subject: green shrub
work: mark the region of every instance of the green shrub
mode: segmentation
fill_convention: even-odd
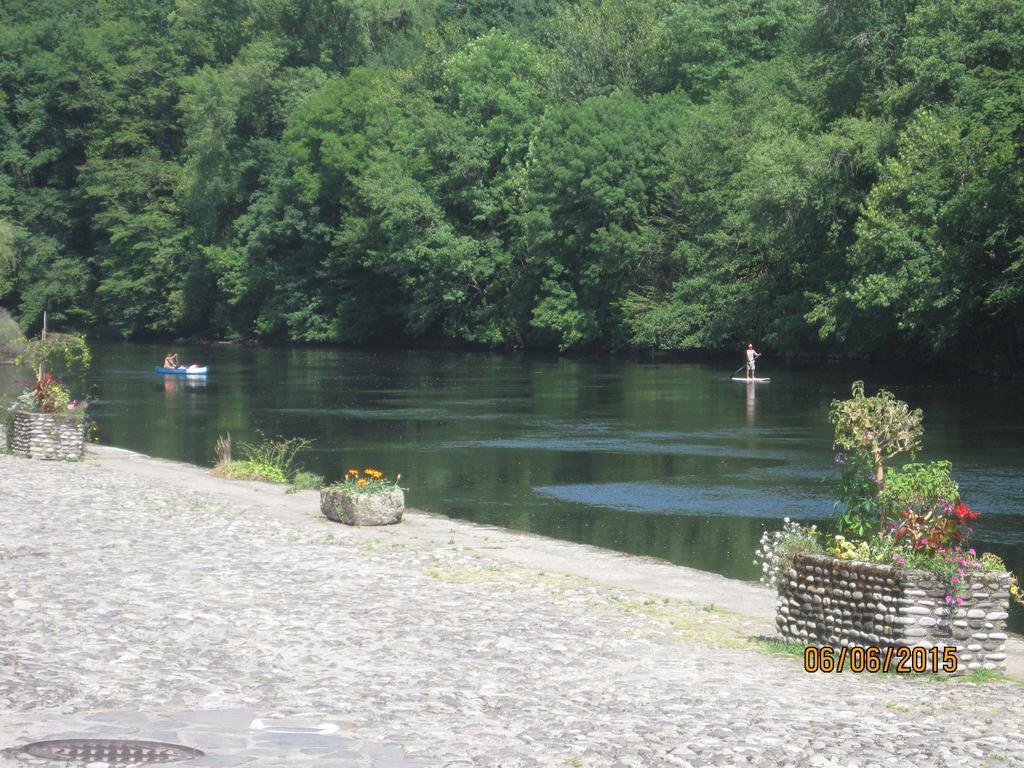
[[[303,438],[277,439],[263,437],[258,443],[241,443],[240,448],[244,460],[265,466],[279,469],[285,478],[291,478],[295,471],[294,461],[297,452],[310,445],[311,441]]]
[[[947,461],[936,461],[928,464],[912,463],[897,469],[888,468],[884,485],[879,493],[879,502],[886,516],[898,517],[907,509],[923,514],[935,512],[943,502],[956,504],[960,497],[958,484],[949,476],[953,466]]]
[[[294,465],[296,453],[311,443],[305,438],[275,439],[263,437],[258,443],[242,443],[239,448],[243,457],[239,460],[232,460],[230,434],[227,438],[219,438],[217,444],[217,462],[213,472],[229,479],[263,480],[275,483],[286,484],[298,474]],[[308,476],[311,473],[300,473]]]
[[[25,340],[18,325],[6,309],[0,308],[0,360],[16,358],[23,350]]]

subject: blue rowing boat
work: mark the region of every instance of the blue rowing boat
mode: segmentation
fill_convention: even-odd
[[[182,366],[177,368],[173,368],[155,367],[156,374],[170,375],[199,376],[206,376],[209,369],[205,366],[190,366],[188,367]]]

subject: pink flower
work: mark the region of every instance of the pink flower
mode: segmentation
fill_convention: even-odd
[[[963,604],[964,601],[962,596],[957,596],[956,601],[958,605],[961,604]]]
[[[960,579],[955,576],[951,578],[951,583],[956,584],[960,583]]]
[[[948,593],[945,597],[945,601],[948,603],[952,602],[953,598],[953,596],[949,594]]]
[[[968,552],[972,557],[977,555],[975,549],[972,548],[968,550]]]

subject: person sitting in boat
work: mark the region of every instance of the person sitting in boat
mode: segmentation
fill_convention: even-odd
[[[163,367],[167,369],[178,368],[180,364],[179,364],[176,353],[168,353],[165,357]]]
[[[752,343],[748,343],[746,351],[746,379],[753,379],[755,376],[755,360],[761,355],[754,348]]]

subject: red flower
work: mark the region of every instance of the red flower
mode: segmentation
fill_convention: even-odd
[[[977,519],[978,515],[960,501],[955,508],[954,511],[961,523],[969,522]]]

